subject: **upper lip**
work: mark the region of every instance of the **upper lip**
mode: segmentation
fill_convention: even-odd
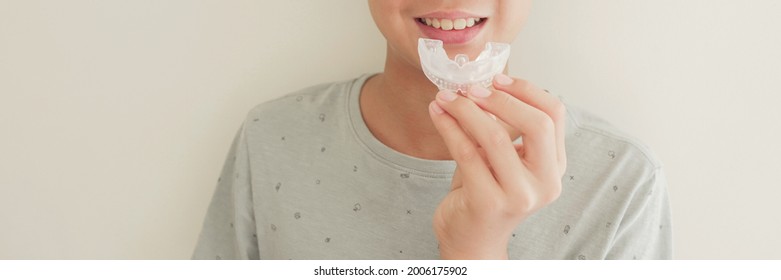
[[[415,18],[429,18],[448,19],[471,18],[485,18],[485,16],[482,16],[471,13],[459,11],[437,11],[439,12],[434,12],[418,16]]]

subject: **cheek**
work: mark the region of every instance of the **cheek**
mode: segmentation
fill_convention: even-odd
[[[386,39],[390,39],[397,36],[404,27],[403,23],[401,20],[401,7],[402,9],[401,1],[375,0],[369,0],[369,7],[375,24]]]
[[[524,26],[531,7],[531,0],[509,0],[507,1],[503,1],[499,9],[500,11],[504,11],[498,19],[499,22],[497,30],[495,30],[496,37],[502,39],[502,41],[511,42],[515,39]]]
[[[385,18],[387,14],[383,12],[386,10],[385,7],[388,3],[386,1],[378,0],[370,0],[368,3],[370,12],[374,22],[377,27],[383,32],[384,27],[382,23],[386,22]]]
[[[408,62],[418,63],[417,56],[417,39],[419,36],[416,24],[412,18],[414,6],[420,6],[419,0],[369,0],[369,7],[376,26],[386,39],[392,55],[399,56]]]

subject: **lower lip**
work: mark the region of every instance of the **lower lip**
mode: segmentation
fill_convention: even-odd
[[[445,44],[464,44],[468,43],[474,39],[482,29],[484,25],[483,23],[467,28],[460,30],[455,30],[455,29],[447,31],[432,27],[425,24],[415,19],[416,24],[417,23],[425,37],[432,39],[441,40]]]

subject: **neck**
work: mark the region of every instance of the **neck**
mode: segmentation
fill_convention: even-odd
[[[401,153],[418,158],[436,160],[447,160],[451,157],[441,137],[433,125],[428,112],[428,105],[435,97],[438,90],[425,76],[421,70],[412,64],[395,58],[389,51],[386,60],[384,72],[369,79],[363,88],[360,100],[361,110],[365,123],[374,136],[385,145]]]

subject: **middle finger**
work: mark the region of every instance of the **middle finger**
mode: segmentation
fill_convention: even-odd
[[[524,158],[528,160],[524,162],[534,171],[544,171],[550,168],[551,166],[558,167],[557,151],[555,133],[555,125],[551,118],[545,112],[518,99],[508,93],[501,91],[493,91],[482,88],[474,88],[467,96],[481,108],[491,113],[512,127],[519,129],[523,138],[526,153]]]
[[[469,131],[472,137],[484,150],[498,182],[503,186],[514,186],[520,184],[519,173],[524,170],[514,146],[510,137],[506,130],[490,117],[472,101],[449,91],[441,91],[437,96],[437,102],[443,109],[457,120],[464,130]]]

